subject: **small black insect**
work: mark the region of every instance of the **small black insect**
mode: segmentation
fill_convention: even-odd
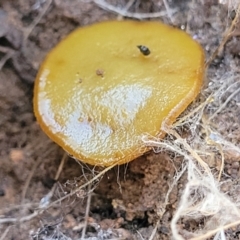
[[[147,47],[143,45],[139,45],[136,47],[138,47],[140,51],[143,55],[147,56],[151,53],[148,47]]]

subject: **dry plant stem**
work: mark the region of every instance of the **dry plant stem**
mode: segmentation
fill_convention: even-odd
[[[160,219],[159,219],[156,224],[156,225],[153,230],[149,238],[149,240],[154,240],[154,238],[157,232],[157,230],[160,224]]]
[[[164,205],[165,206],[164,211],[161,216],[161,218],[163,214],[164,214],[166,206],[169,204],[169,196],[172,191],[174,187],[178,182],[179,180],[187,169],[187,165],[183,166],[185,165],[182,165],[182,169],[179,173],[178,171],[177,174],[174,178],[174,180],[170,186],[166,195]]]
[[[168,128],[167,133],[168,133],[176,137],[179,141],[187,150],[198,162],[205,170],[210,176],[211,174],[211,172],[208,166],[201,158],[196,152],[197,151],[194,151],[186,141],[180,137],[180,136],[177,132],[173,130]]]
[[[162,147],[167,149],[171,151],[179,154],[183,156],[188,162],[192,162],[192,159],[189,153],[187,152],[182,151],[182,149],[178,147],[176,147],[164,142],[159,142],[157,139],[156,141],[147,139],[147,135],[145,139],[143,136],[142,140],[147,146],[158,147]],[[207,166],[207,172],[205,168],[205,172],[209,173],[207,174],[209,178],[214,181],[214,180],[213,176],[208,167],[205,163],[206,162],[202,162]],[[198,174],[198,175],[202,175],[201,169],[195,169]],[[190,150],[193,152],[194,152],[194,150]],[[199,163],[199,160],[196,161]],[[178,142],[181,143],[181,141]]]
[[[225,81],[224,82],[218,89],[211,94],[212,98],[212,101],[208,102],[210,103],[215,101],[215,99],[219,99],[220,98],[218,97],[223,95],[223,93],[230,91],[230,89],[234,87],[239,84],[239,81],[236,82],[235,78],[233,77],[228,77],[228,81],[226,81],[226,76],[222,76],[224,77],[221,77],[221,80]],[[231,83],[229,86],[229,82]]]
[[[191,11],[189,10],[187,14],[187,21],[185,29],[187,30],[185,30],[189,35],[190,33],[190,27],[189,29],[190,24],[189,26],[190,20],[190,16],[189,12]],[[190,8],[190,10],[192,6],[194,2],[194,0],[192,0],[190,4]]]
[[[42,209],[41,211],[36,211],[29,215],[19,218],[0,218],[0,224],[7,223],[25,222],[30,220],[34,218],[42,213]]]
[[[210,95],[207,99],[194,109],[189,112],[189,113],[182,117],[172,125],[172,128],[178,127],[188,119],[201,111],[201,116],[203,116],[203,111],[205,107],[209,104],[214,101],[214,97],[219,94],[222,90],[228,91],[228,89],[229,89],[238,84],[240,82],[235,82],[230,86],[229,86],[227,90],[225,90],[227,86],[227,83],[223,84],[218,90],[218,91],[213,94]],[[223,105],[221,105],[220,109],[217,110],[214,114],[209,117],[209,121],[211,119],[224,108],[231,99],[232,98],[237,94],[240,89],[237,89],[234,93],[230,95]]]
[[[182,149],[177,148],[165,142],[159,141],[159,139],[153,140],[151,136],[149,137],[151,137],[149,140],[148,136],[144,136],[142,139],[143,143],[147,145],[145,146],[154,147],[160,147],[166,149],[168,149],[170,151],[175,152],[184,157],[188,160],[191,160],[191,157],[186,152],[182,151]]]
[[[125,7],[122,9],[125,10],[127,12],[133,4],[134,4],[135,0],[129,0]]]
[[[229,27],[226,33],[225,33],[223,38],[220,44],[210,57],[206,63],[205,66],[207,69],[211,63],[217,56],[222,50],[224,46],[229,39],[232,35],[233,30],[237,23],[240,15],[240,4],[239,4],[237,9],[235,17],[231,24],[230,29]]]
[[[232,223],[219,227],[213,230],[207,232],[207,233],[197,237],[192,238],[189,240],[203,240],[208,238],[212,236],[222,230],[226,230],[233,227],[238,225],[240,224],[240,220],[239,220],[237,221],[236,221]]]
[[[203,174],[198,171],[198,167],[190,160],[188,163],[188,182],[183,193],[181,197],[181,201],[175,213],[171,222],[171,228],[173,235],[174,239],[180,240],[184,240],[184,238],[179,234],[177,226],[177,222],[182,218],[185,216],[193,216],[188,214],[190,213],[194,214],[194,215],[196,219],[196,213],[198,213],[202,216],[210,216],[214,215],[218,212],[219,208],[220,207],[218,203],[216,203],[216,209],[211,209],[211,211],[209,212],[206,203],[205,204],[200,202],[196,204],[196,202],[190,200],[189,198],[191,195],[193,190],[196,189],[200,188],[200,189],[205,187],[211,191],[211,189],[216,190],[218,194],[219,192],[215,188],[215,182],[211,182],[213,181],[209,178],[212,178],[212,175],[207,175]],[[196,175],[196,171],[198,172]],[[214,185],[211,184],[213,183]],[[210,203],[213,204],[215,203]]]
[[[122,10],[123,11],[127,12],[129,9],[133,4],[135,0],[129,0],[127,4],[126,5]],[[117,20],[120,20],[118,21],[123,20],[123,15],[118,15]]]
[[[38,203],[26,203],[24,204],[14,205],[10,207],[4,209],[4,212],[6,212],[16,210],[22,208],[36,208],[38,205]],[[0,215],[4,213],[3,212],[1,212]]]
[[[6,53],[5,54],[5,56],[1,59],[0,64],[0,72],[7,61],[8,60],[14,55],[15,51],[9,48],[0,46],[0,52]]]
[[[38,160],[37,160],[32,168],[32,169],[28,176],[24,186],[23,189],[21,199],[21,203],[23,204],[25,199],[28,188],[30,184],[32,178],[37,168],[40,164],[42,162],[42,158],[38,158]]]
[[[171,126],[174,128],[180,126],[184,121],[185,123],[185,120],[189,118],[195,114],[200,112],[201,109],[202,114],[204,109],[211,101],[212,103],[213,99],[212,95],[210,96],[202,103],[197,107],[190,112],[186,115],[182,117],[176,122]]]
[[[231,150],[232,150],[237,153],[237,157],[238,156],[240,155],[240,148],[236,146],[230,142],[225,140],[223,136],[217,133],[217,136],[222,145],[225,146],[226,150],[226,151]],[[216,134],[215,132],[212,133]]]
[[[214,114],[212,114],[209,118],[209,120],[211,120],[215,117],[217,117],[215,116],[225,108],[232,98],[240,92],[240,88],[237,88],[226,100],[221,106],[220,104],[220,106]]]
[[[240,36],[240,31],[234,31],[231,35],[231,37],[235,37]]]
[[[164,204],[163,205],[161,208],[160,212],[160,214],[158,209],[157,213],[158,211],[158,216],[159,218],[149,238],[149,240],[153,240],[157,232],[158,226],[159,228],[160,221],[162,218],[162,217],[166,210],[166,207],[169,203],[169,196],[173,189],[173,188],[177,183],[180,178],[186,170],[187,169],[187,165],[185,165],[181,171],[182,172],[178,173],[173,182],[170,186],[166,195]]]
[[[128,161],[125,165],[124,163],[124,181],[126,181],[126,177],[125,179],[129,165],[129,163]]]
[[[67,158],[67,154],[65,151],[62,157],[61,161],[56,174],[54,178],[55,181],[59,181],[58,180],[62,171],[64,165]],[[57,183],[55,183],[50,191],[46,196],[47,196],[48,201],[50,201],[53,195],[54,194],[57,187]]]
[[[67,153],[66,152],[64,153],[59,166],[56,174],[54,179],[56,182],[59,178],[61,173],[66,160],[67,160]]]
[[[204,116],[202,119],[204,126],[206,126],[206,132],[207,136],[206,139],[206,143],[213,145],[215,145],[219,152],[220,152],[221,156],[221,165],[220,170],[218,176],[218,181],[220,181],[221,177],[224,167],[224,160],[225,160],[223,152],[222,145],[218,143],[210,138],[210,135],[212,132],[210,128],[210,124],[209,123]]]
[[[41,20],[42,18],[46,13],[52,3],[52,0],[47,0],[45,5],[44,8],[43,8],[41,13],[36,17],[32,23],[25,31],[23,43],[24,46],[26,43],[26,41],[32,32],[33,30],[36,26]]]
[[[6,47],[0,46],[0,52],[5,53],[9,52],[9,50],[12,50],[10,48]]]
[[[215,144],[219,151],[221,155],[221,165],[218,176],[218,181],[220,181],[224,168],[225,158],[223,152],[223,150],[221,144],[219,144],[213,141],[213,144]]]
[[[118,165],[117,168],[117,185],[118,183],[120,193],[122,194],[122,189],[121,184],[119,180],[119,172],[120,170]]]
[[[86,206],[85,214],[85,218],[84,225],[82,231],[81,239],[84,240],[85,236],[88,223],[89,214],[91,201],[91,195],[92,197],[91,190],[91,185],[88,185],[88,196]]]
[[[99,178],[112,168],[118,164],[115,164],[115,165],[105,168],[105,169],[93,178],[86,183],[81,186],[72,192],[54,202],[48,205],[48,206],[44,208],[44,210],[48,209],[58,203],[61,202],[67,198],[74,195],[75,194],[83,188],[87,187],[85,186],[90,186],[93,182]],[[29,221],[38,216],[43,212],[43,209],[40,209],[35,211],[31,214],[20,218],[0,218],[0,224],[9,223],[24,222]]]
[[[8,226],[5,230],[0,238],[0,240],[3,240],[8,239],[6,237],[11,227],[12,226]]]
[[[23,204],[28,188],[31,180],[37,168],[42,161],[45,157],[45,156],[49,156],[47,155],[52,151],[50,150],[47,151],[39,158],[38,159],[35,163],[31,171],[28,176],[22,192],[21,205]]]
[[[101,8],[102,8],[108,11],[116,13],[122,16],[127,17],[138,19],[155,18],[166,16],[166,11],[162,11],[153,13],[138,13],[128,12],[124,9],[121,9],[114,6],[102,0],[93,0],[93,2]],[[172,9],[170,10],[171,14],[172,14],[177,11]]]
[[[142,240],[144,240],[140,232],[138,231],[136,231],[141,239]]]
[[[168,4],[167,0],[163,0],[164,6],[165,6],[168,17],[170,20],[173,25],[174,23],[171,10]]]
[[[111,166],[110,166],[106,168],[98,174],[91,179],[86,183],[75,189],[75,190],[68,194],[64,196],[50,204],[45,208],[43,209],[48,209],[53,206],[57,204],[62,202],[64,200],[74,195],[82,189],[93,183],[94,181],[98,179],[111,169],[115,166],[119,164],[116,163],[115,165]]]

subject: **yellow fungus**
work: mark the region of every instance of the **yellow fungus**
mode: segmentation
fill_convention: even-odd
[[[204,71],[204,54],[200,45],[184,32],[158,22],[112,21],[96,24],[78,29],[61,41],[47,56],[40,69],[36,79],[34,93],[34,109],[37,120],[46,134],[72,156],[84,162],[94,165],[109,166],[115,164],[122,164],[132,160],[149,150],[141,141],[142,137],[147,134],[160,137],[164,136],[161,126],[164,120],[167,124],[172,124],[190,103],[195,99],[201,88]]]

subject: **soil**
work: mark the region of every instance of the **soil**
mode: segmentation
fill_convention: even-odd
[[[41,63],[46,55],[59,41],[76,28],[97,22],[123,17],[102,8],[94,2],[107,2],[101,1],[21,0],[17,1],[9,0],[1,0],[0,5],[0,239],[24,240],[29,239],[80,239],[84,228],[87,202],[91,200],[86,231],[84,239],[149,239],[153,233],[154,239],[172,239],[170,223],[178,205],[187,180],[187,173],[183,174],[171,191],[166,204],[165,200],[170,186],[177,172],[181,170],[183,162],[183,157],[175,155],[171,152],[165,151],[158,153],[151,152],[125,165],[114,167],[89,186],[77,191],[68,198],[55,202],[75,190],[98,174],[102,169],[84,164],[67,156],[64,152],[43,133],[34,117],[32,103],[34,79]],[[172,21],[167,13],[163,1],[134,1],[127,11],[141,14],[165,11],[161,18],[154,18],[186,30],[205,48],[207,59],[220,43],[222,35],[235,13],[230,7],[213,0],[200,1],[169,1],[169,8],[173,10]],[[209,69],[208,75],[209,79],[217,74],[223,75],[231,64],[238,65],[240,53],[239,38],[237,34],[227,43],[227,48],[214,60]],[[226,160],[225,171],[227,175],[226,179],[236,180],[240,175],[239,168],[239,156],[230,155]],[[190,220],[179,222],[179,228],[189,230],[201,227],[201,222]],[[128,1],[120,0],[114,0],[107,3],[118,9],[124,9]],[[239,239],[239,226],[227,232],[227,239]],[[239,117],[230,119],[221,118],[223,122],[228,121],[232,128],[237,128],[238,133]],[[60,177],[56,176],[60,165],[64,158],[64,165],[60,172]],[[234,185],[224,184],[226,193]],[[232,137],[231,142],[238,144],[240,139]],[[180,133],[188,136],[188,126]],[[153,231],[156,223],[158,225],[155,235]],[[239,101],[239,94],[235,98],[235,104]],[[216,168],[216,164],[212,163],[211,167]],[[225,65],[219,70],[220,64]],[[239,107],[235,109],[239,114]],[[184,237],[189,240],[189,235]]]

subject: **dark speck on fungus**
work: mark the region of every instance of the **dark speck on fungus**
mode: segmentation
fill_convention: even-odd
[[[149,48],[143,45],[139,45],[136,47],[138,47],[140,51],[144,56],[148,56],[151,52],[150,52]]]

